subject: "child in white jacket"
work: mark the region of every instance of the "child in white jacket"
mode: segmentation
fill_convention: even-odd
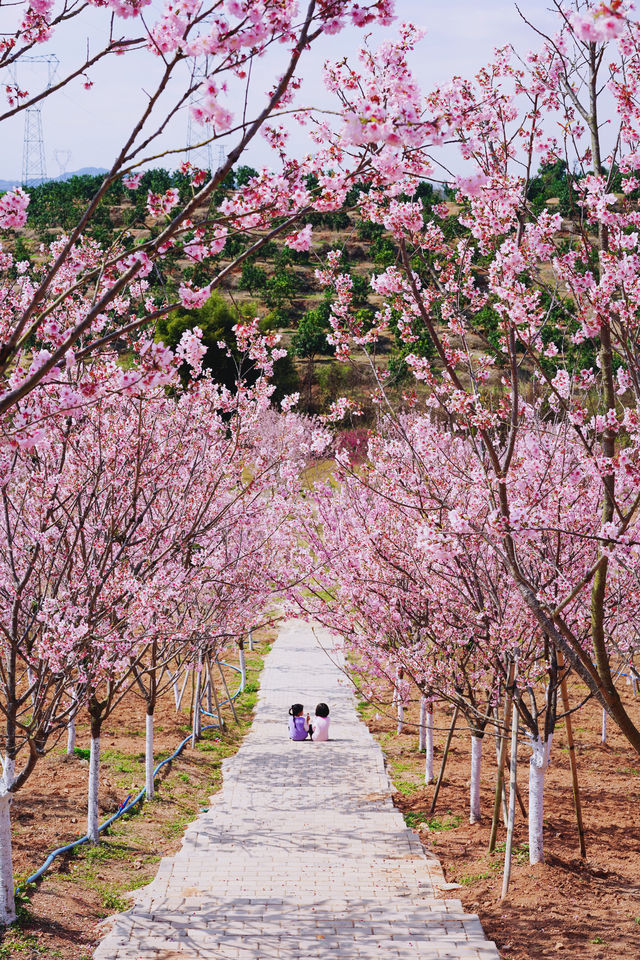
[[[316,708],[315,713],[315,721],[313,729],[313,737],[314,741],[326,741],[329,739],[328,735],[330,722],[329,717],[329,707],[324,703],[319,703]]]

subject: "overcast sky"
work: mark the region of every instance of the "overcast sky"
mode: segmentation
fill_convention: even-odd
[[[148,55],[113,57],[93,71],[94,87],[87,92],[78,80],[44,104],[42,114],[47,174],[56,177],[64,164],[68,171],[87,166],[109,167],[126,133],[139,114],[152,58]],[[524,51],[537,44],[528,27],[523,23],[512,0],[396,0],[398,19],[426,27],[427,33],[413,62],[415,74],[425,91],[455,74],[470,75],[490,58],[493,49],[510,41]],[[362,32],[351,28],[338,35],[322,39],[305,59],[302,101],[328,105],[328,95],[321,90],[320,70],[326,58],[337,59],[356,50],[362,38]],[[84,22],[71,25],[36,52],[55,53],[61,62],[61,72],[72,65],[89,42],[93,50],[105,21],[105,11],[89,8]],[[24,123],[23,115],[4,124],[0,169],[0,179],[21,179]],[[34,92],[46,83],[45,66],[25,64],[18,75],[20,85]],[[521,0],[520,9],[537,24],[549,25],[548,0]],[[186,141],[187,114],[185,109],[163,137],[163,146],[178,146]],[[257,167],[269,163],[269,152],[261,138],[245,159]],[[264,63],[254,77],[256,88],[270,86],[276,72],[273,62]],[[290,146],[303,150],[303,142],[296,133]],[[156,163],[172,168],[180,162],[181,158]]]

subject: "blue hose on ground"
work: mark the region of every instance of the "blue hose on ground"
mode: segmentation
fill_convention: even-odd
[[[84,836],[66,845],[52,851],[37,871],[14,889],[14,896],[42,877],[57,857],[73,849],[89,842],[88,835]],[[120,806],[116,812],[99,826],[98,831],[100,834],[114,822],[138,804],[146,794],[146,787],[143,787],[137,795],[131,800],[131,793]],[[175,751],[156,766],[153,773],[154,778],[163,767],[177,757],[192,738],[190,733],[179,745]],[[221,707],[238,697],[242,691],[240,688],[230,697],[219,702]],[[241,672],[240,667],[220,661],[221,665],[225,666],[239,673]],[[202,727],[201,732],[219,727],[218,722]],[[206,716],[214,716],[204,711],[200,712]]]

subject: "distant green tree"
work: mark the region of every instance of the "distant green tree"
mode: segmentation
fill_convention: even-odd
[[[370,248],[371,258],[377,266],[387,267],[395,263],[398,258],[398,251],[395,242],[387,235],[375,237],[371,243]]]
[[[258,176],[258,171],[247,165],[241,165],[235,172],[235,183],[237,187],[245,186],[250,180]]]
[[[567,218],[576,210],[572,194],[573,187],[571,181],[576,178],[569,178],[566,162],[560,159],[552,163],[542,163],[536,175],[531,181],[528,192],[528,198],[531,202],[534,214],[540,213],[550,199],[557,198],[559,202],[555,209]]]
[[[236,383],[240,359],[237,350],[233,327],[241,319],[255,316],[254,304],[244,303],[240,311],[215,292],[201,308],[192,310],[180,309],[158,320],[156,331],[156,339],[175,349],[185,331],[199,327],[202,331],[202,341],[207,350],[203,359],[203,366],[210,370],[214,379],[230,388]],[[277,360],[274,366],[274,384],[276,388],[273,398],[277,403],[285,395],[297,390],[298,378],[289,356]],[[184,364],[180,373],[184,383],[188,381],[190,369]],[[229,349],[230,356],[217,345],[222,341]],[[247,376],[250,381],[256,378],[250,371]]]
[[[291,352],[301,359],[306,361],[305,384],[306,405],[309,410],[312,405],[312,391],[314,379],[315,361],[319,355],[334,355],[334,348],[327,342],[327,334],[331,328],[329,319],[331,306],[329,299],[325,299],[316,307],[304,313],[300,319],[296,330],[291,339]]]
[[[232,327],[238,322],[238,314],[221,295],[214,293],[202,307],[194,310],[179,309],[158,320],[156,331],[157,338],[175,350],[184,332],[199,327],[203,334],[202,341],[207,350],[203,360],[203,366],[211,370],[215,380],[231,388],[237,379],[237,365],[234,359],[227,356],[225,352],[218,347],[218,342],[222,341],[230,347],[235,347],[235,340]],[[185,382],[189,375],[188,368],[184,364],[181,373]]]
[[[238,285],[240,289],[247,290],[252,294],[265,288],[267,281],[267,275],[265,270],[254,263],[249,261],[245,261],[242,267],[240,279]]]
[[[300,284],[298,276],[295,271],[288,267],[278,266],[268,279],[265,285],[263,294],[264,300],[268,307],[275,310],[281,320],[286,320],[293,300],[299,291]]]

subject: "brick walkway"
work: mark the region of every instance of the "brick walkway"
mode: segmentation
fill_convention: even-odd
[[[135,907],[113,920],[111,930],[94,953],[95,960],[329,960],[500,960],[494,944],[485,939],[478,917],[464,913],[459,900],[436,898],[437,889],[446,888],[439,862],[425,856],[416,835],[407,828],[390,800],[390,785],[379,746],[356,715],[350,686],[316,641],[331,647],[329,634],[298,621],[285,623],[265,665],[255,723],[237,755],[224,762],[224,786],[207,811],[187,829],[181,852],[161,862],[156,879],[140,893]],[[312,715],[319,699],[330,703],[332,741],[325,743],[288,741],[285,718],[291,701],[301,701]]]

